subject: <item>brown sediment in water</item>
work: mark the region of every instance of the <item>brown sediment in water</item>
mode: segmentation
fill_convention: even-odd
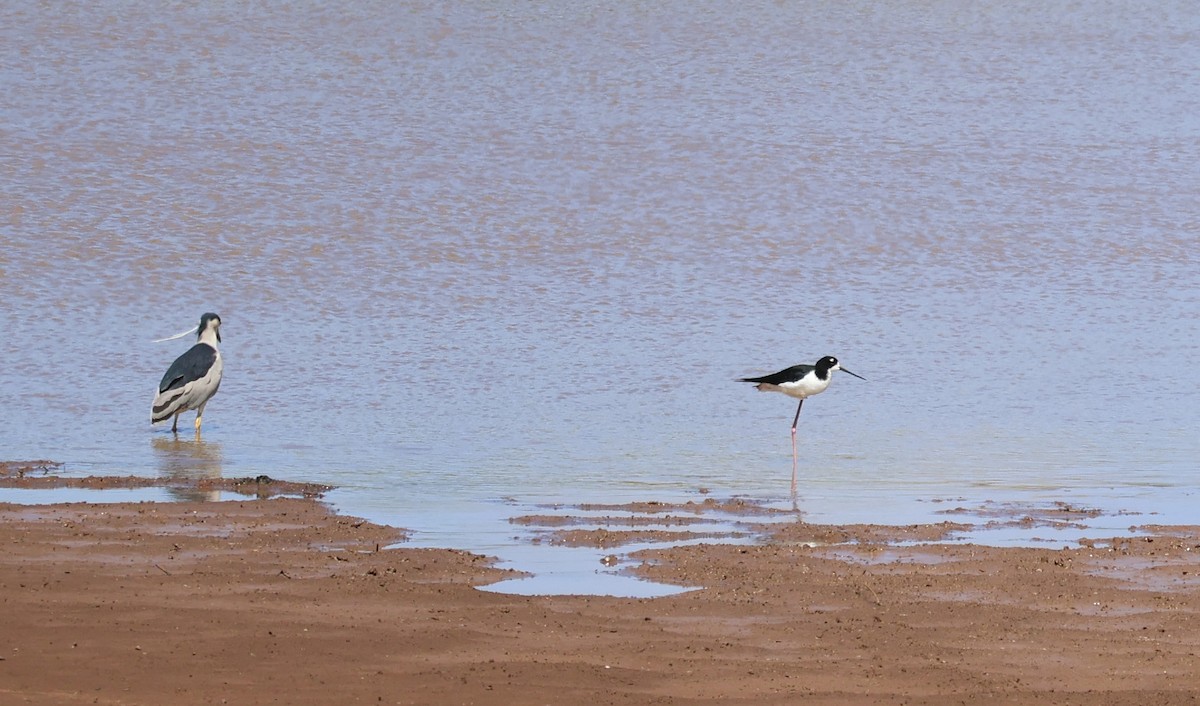
[[[702,539],[740,539],[757,536],[778,544],[798,544],[812,546],[837,545],[849,543],[870,544],[908,542],[937,542],[974,529],[975,525],[958,522],[902,526],[862,524],[832,525],[811,524],[798,519],[798,513],[753,503],[708,500],[703,503],[670,504],[646,502],[599,506],[592,504],[559,507],[560,514],[524,515],[512,518],[511,523],[547,530],[540,534],[551,542],[579,546],[611,547],[649,541],[672,541]],[[597,507],[607,512],[630,513],[618,515],[571,514],[572,510],[593,512]],[[595,529],[579,529],[579,525],[597,525]],[[713,531],[712,525],[724,526],[725,531]],[[701,530],[687,529],[703,525]],[[677,530],[661,529],[678,526]],[[650,526],[654,529],[633,529]]]
[[[47,460],[31,460],[27,461],[0,461],[0,480],[8,478],[22,478],[28,475],[47,474],[62,467],[63,463]]]
[[[36,461],[32,462],[0,462],[0,488],[35,489],[79,488],[97,490],[153,488],[183,489],[201,491],[224,491],[261,498],[285,496],[321,497],[333,487],[314,483],[277,480],[265,475],[240,478],[194,478],[182,477],[162,478],[135,476],[92,476],[78,477],[51,475],[49,471],[55,470],[62,465],[51,462]]]
[[[766,506],[762,503],[743,498],[719,500],[712,497],[699,502],[691,501],[680,503],[673,503],[650,501],[615,504],[584,503],[568,507],[584,512],[607,511],[618,511],[634,513],[687,513],[698,515],[718,513],[753,516],[786,515],[791,511]]]
[[[532,514],[513,517],[508,521],[513,524],[545,527],[602,524],[609,526],[644,526],[649,525],[678,526],[686,526],[706,523],[711,521],[700,516],[658,515],[639,515],[627,516],[611,515],[595,516]]]
[[[638,543],[665,543],[700,540],[711,540],[717,543],[744,536],[744,533],[730,532],[704,532],[649,530],[574,529],[554,532],[549,535],[549,543],[577,547],[616,548]]]
[[[1054,528],[1086,528],[1085,520],[1100,516],[1103,512],[1096,508],[1079,507],[1063,501],[1056,501],[1047,505],[1013,502],[994,502],[988,501],[977,507],[968,508],[960,506],[940,511],[936,514],[968,516],[988,519],[983,526],[988,529],[1045,527]]]
[[[808,544],[816,546],[852,543],[865,544],[889,544],[901,542],[938,542],[950,539],[953,535],[971,530],[973,524],[946,522],[934,524],[901,525],[897,526],[864,524],[825,525],[796,522],[791,524],[762,526],[762,530],[770,532],[773,541],[782,544]]]
[[[947,527],[826,527],[790,523],[765,525],[758,545],[703,544],[637,552],[640,576],[703,589],[656,600],[577,596],[527,597],[479,591],[473,587],[510,576],[483,557],[459,551],[386,547],[403,538],[402,531],[335,514],[312,499],[0,506],[0,703],[67,704],[347,703],[870,704],[1193,704],[1200,656],[1200,529],[1193,527],[1154,527],[1154,536],[1091,539],[1078,548],[1059,550],[909,542],[944,536]],[[836,540],[836,546],[808,546],[806,536]]]

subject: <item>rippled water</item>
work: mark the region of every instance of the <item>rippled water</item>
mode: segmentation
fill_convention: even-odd
[[[937,519],[938,499],[1087,500],[1112,511],[1134,508],[1187,522],[1200,459],[1200,278],[1200,17],[1189,2],[773,3],[527,4],[352,3],[46,4],[16,0],[0,8],[0,301],[0,445],[6,458],[54,458],[74,473],[267,475],[335,484],[339,508],[421,530],[419,542],[484,549],[504,543],[506,503],[696,497],[697,489],[783,501],[788,490],[792,401],[732,381],[833,354],[868,381],[841,376],[802,413],[800,510],[817,521]],[[202,442],[148,425],[154,384],[189,342],[149,343],[194,324],[205,310],[222,315],[226,380],[207,411]]]

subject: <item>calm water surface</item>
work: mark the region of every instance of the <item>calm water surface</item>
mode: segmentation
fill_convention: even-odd
[[[699,491],[786,502],[792,401],[732,381],[832,354],[869,381],[840,376],[801,418],[801,512],[816,522],[941,520],[945,501],[1083,502],[1109,511],[1115,528],[1148,521],[1194,522],[1200,434],[1200,18],[1191,2],[618,3],[612,6],[390,2],[149,5],[109,2],[49,4],[16,0],[0,8],[0,456],[62,460],[70,473],[260,475],[334,483],[340,509],[418,530],[418,543],[488,550],[511,539],[505,518],[537,502],[697,499]],[[191,342],[150,343],[194,324],[205,310],[222,314],[226,376],[198,442],[148,425],[150,400],[161,373]]]

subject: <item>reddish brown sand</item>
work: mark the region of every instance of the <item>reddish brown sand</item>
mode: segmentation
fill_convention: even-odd
[[[449,550],[379,549],[402,537],[398,531],[330,513],[316,500],[287,498],[208,503],[26,506],[0,505],[0,704],[1195,704],[1200,698],[1200,529],[1156,527],[1155,537],[1094,542],[1073,550],[1001,549],[955,545],[887,546],[888,538],[923,541],[944,536],[948,526],[897,529],[784,524],[757,546],[705,545],[650,552],[643,573],[657,580],[707,588],[667,598],[521,597],[478,591],[473,586],[505,577],[484,558]],[[854,543],[810,548],[809,542],[849,540]]]

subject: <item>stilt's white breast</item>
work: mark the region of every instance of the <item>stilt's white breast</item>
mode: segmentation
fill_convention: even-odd
[[[780,392],[797,399],[804,399],[808,397],[825,391],[829,385],[831,377],[828,373],[825,380],[818,378],[814,371],[796,381],[782,383],[775,387]]]

